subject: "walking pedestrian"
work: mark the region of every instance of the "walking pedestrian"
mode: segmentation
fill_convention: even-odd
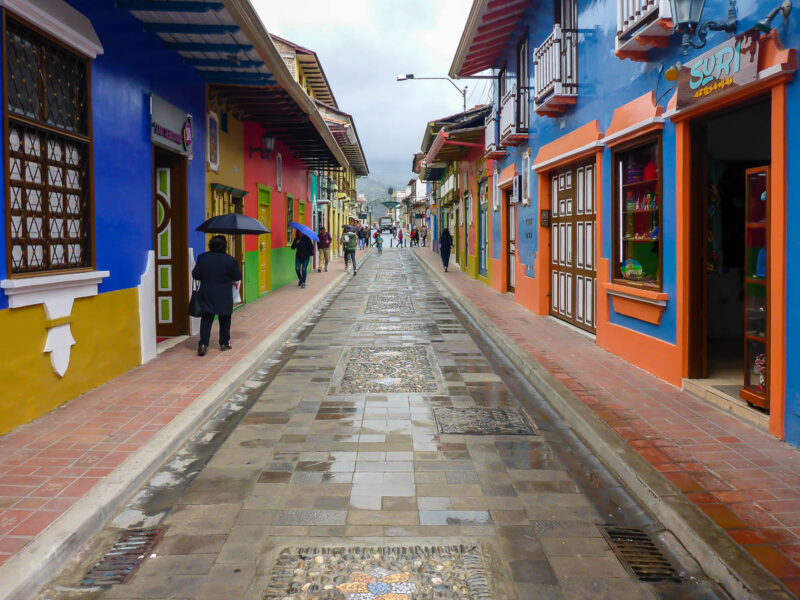
[[[342,225],[342,234],[339,241],[344,259],[345,265],[345,271],[348,267],[349,258],[349,254],[347,250],[348,243],[351,236],[354,235],[349,232],[346,225]]]
[[[324,266],[324,271],[328,272],[328,265],[330,261],[330,246],[332,239],[324,226],[322,226],[319,231],[318,238],[319,236],[319,241],[317,245],[319,252],[319,260],[318,271],[319,273]]]
[[[443,229],[439,242],[441,257],[445,273],[447,272],[453,240],[448,228]]]
[[[426,242],[428,234],[428,230],[426,226],[424,224],[421,229],[422,245],[424,247],[426,247]]]
[[[383,239],[379,232],[375,232],[375,244],[377,247],[378,254],[381,255],[382,253],[383,243]]]
[[[295,263],[295,268],[298,279],[298,286],[302,288],[306,287],[307,270],[310,258],[314,253],[314,245],[312,240],[300,231],[296,231],[294,239],[291,248],[296,250]]]
[[[192,278],[201,282],[198,291],[204,311],[201,317],[199,342],[197,352],[200,357],[207,353],[212,326],[216,314],[219,322],[219,341],[221,351],[231,350],[230,339],[231,319],[233,308],[234,284],[242,280],[242,274],[236,259],[227,253],[227,239],[221,235],[214,235],[209,242],[209,251],[199,255],[192,271]]]
[[[347,270],[348,257],[352,263],[353,267],[353,275],[357,275],[356,251],[358,240],[356,234],[348,233],[344,235],[347,235],[345,250],[345,270]]]
[[[402,229],[398,229],[397,233],[398,247],[403,247],[403,234]]]

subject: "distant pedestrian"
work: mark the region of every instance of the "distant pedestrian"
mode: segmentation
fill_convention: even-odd
[[[348,244],[350,237],[355,234],[350,233],[346,226],[342,226],[342,234],[339,241],[344,259],[345,265],[345,270],[347,270],[349,259],[349,255],[347,249]]]
[[[307,270],[310,258],[314,253],[314,245],[312,240],[300,231],[296,231],[294,239],[291,248],[296,250],[295,263],[295,268],[298,279],[298,286],[302,288],[306,287]]]
[[[233,290],[235,283],[241,281],[242,274],[236,259],[227,253],[227,239],[221,235],[214,235],[209,242],[209,251],[199,255],[192,271],[192,277],[201,283],[198,291],[204,311],[201,317],[199,342],[197,352],[201,357],[207,353],[212,326],[216,314],[219,321],[219,336],[220,350],[225,351],[231,349],[230,340],[231,318],[233,307]]]
[[[419,247],[419,234],[418,229],[414,228],[411,233],[411,245]]]
[[[426,242],[428,234],[428,230],[426,226],[424,225],[423,225],[420,231],[420,232],[422,239],[422,246],[426,248]]]
[[[321,268],[324,267],[324,271],[328,272],[328,265],[330,261],[330,246],[332,239],[330,235],[326,230],[324,226],[321,226],[318,234],[319,240],[317,246],[319,250],[319,259],[318,272],[321,272]]]
[[[442,232],[439,242],[441,257],[445,273],[447,272],[453,240],[449,231],[446,227]]]
[[[364,249],[365,231],[362,225],[359,225],[356,233],[357,237],[357,245],[358,249]]]
[[[352,261],[353,269],[353,274],[357,275],[356,251],[358,239],[355,233],[346,232],[343,238],[346,238],[345,243],[345,270],[347,270],[348,259]]]
[[[398,247],[403,247],[403,233],[402,229],[398,229],[397,234]]]

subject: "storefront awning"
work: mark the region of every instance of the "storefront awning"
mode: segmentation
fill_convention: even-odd
[[[423,159],[424,163],[433,163],[437,161],[448,162],[461,160],[465,158],[467,154],[475,148],[484,148],[483,140],[485,127],[481,126],[467,129],[448,131],[445,127],[439,131],[430,149]]]
[[[503,51],[509,43],[512,35],[519,25],[519,21],[525,9],[533,5],[529,0],[474,0],[470,13],[449,72],[451,79],[472,75],[496,66]]]

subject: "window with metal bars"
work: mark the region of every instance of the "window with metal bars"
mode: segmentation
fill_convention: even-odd
[[[8,265],[10,274],[25,274],[92,267],[92,244],[90,159],[91,145],[88,94],[88,61],[7,16],[4,37],[6,107],[5,142],[7,166],[7,209]]]

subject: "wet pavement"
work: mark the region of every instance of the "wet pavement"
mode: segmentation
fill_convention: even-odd
[[[213,599],[226,598],[318,600],[489,600],[641,598],[724,598],[722,592],[702,575],[671,534],[665,531],[627,493],[552,410],[430,280],[409,250],[386,248],[381,256],[373,255],[285,345],[254,374],[131,501],[84,553],[76,558],[39,598]],[[642,528],[673,563],[679,581],[641,582],[610,548],[601,525]],[[163,527],[163,536],[125,583],[104,587],[84,577],[125,530],[143,527]]]

